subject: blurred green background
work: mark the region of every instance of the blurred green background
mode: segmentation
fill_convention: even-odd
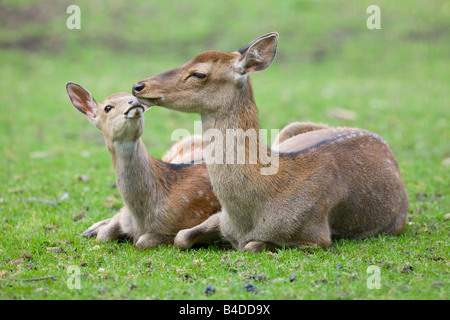
[[[266,32],[277,31],[280,36],[277,57],[268,71],[251,76],[262,129],[280,129],[292,121],[315,121],[332,125],[361,127],[378,133],[388,142],[398,159],[411,202],[410,221],[405,232],[414,243],[414,232],[440,230],[446,248],[448,241],[446,214],[450,212],[450,107],[449,103],[450,73],[450,2],[445,0],[423,1],[346,0],[342,1],[237,1],[56,1],[0,0],[0,166],[0,214],[3,230],[1,236],[4,256],[10,258],[35,240],[38,248],[75,236],[97,220],[113,214],[121,205],[120,195],[109,187],[115,180],[113,168],[101,134],[72,106],[65,90],[68,80],[88,88],[98,102],[114,92],[129,92],[135,82],[180,65],[205,50],[235,51]],[[146,114],[146,127],[142,138],[150,153],[159,157],[174,143],[170,139],[173,129],[184,128],[193,131],[193,120],[199,120],[199,116],[179,113],[160,108],[154,108]],[[381,10],[381,29],[369,30],[366,25],[368,5],[377,4]],[[77,4],[81,11],[81,29],[69,30],[65,24],[70,16],[66,11],[70,4]],[[50,208],[43,202],[25,200],[34,198],[55,201],[66,192],[71,196],[59,206]],[[36,240],[31,234],[43,234],[44,239]],[[89,176],[89,182],[79,180],[80,175]],[[54,234],[45,233],[48,225]],[[81,219],[74,219],[82,211]]]
[[[449,157],[448,149],[435,154],[435,148],[448,137],[449,37],[450,4],[445,1],[430,1],[426,5],[418,1],[377,1],[381,11],[381,30],[369,30],[365,24],[369,16],[365,9],[374,1],[229,1],[225,2],[203,1],[39,1],[4,1],[0,1],[1,92],[3,113],[1,122],[2,145],[13,143],[18,148],[9,155],[12,159],[24,152],[36,151],[35,138],[50,145],[76,143],[77,139],[67,139],[67,135],[78,134],[74,129],[96,133],[95,128],[85,128],[81,115],[72,110],[64,88],[66,81],[77,82],[88,88],[99,102],[112,93],[120,91],[130,92],[132,83],[183,63],[202,51],[213,49],[234,51],[265,32],[276,31],[281,35],[276,61],[268,72],[252,77],[262,125],[268,128],[280,128],[293,120],[313,120],[338,125],[354,125],[377,131],[401,151],[415,149],[419,157]],[[145,138],[154,152],[161,154],[170,144],[169,133],[180,126],[192,127],[190,120],[199,118],[161,110],[154,110],[148,116]],[[81,30],[69,30],[66,26],[67,6],[77,4],[81,11]],[[22,143],[25,135],[32,145]],[[349,114],[340,113],[341,109],[353,111]]]

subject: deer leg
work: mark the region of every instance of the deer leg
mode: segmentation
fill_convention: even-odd
[[[243,253],[244,252],[252,252],[257,253],[261,252],[265,249],[269,251],[274,251],[277,247],[275,244],[267,242],[261,241],[252,241],[248,243],[242,248]]]
[[[139,238],[135,245],[136,245],[137,249],[142,250],[155,248],[160,245],[173,243],[174,235],[159,234],[153,233],[146,233],[139,237]]]
[[[103,220],[98,222],[94,224],[82,233],[81,235],[87,237],[93,237],[97,236],[99,230],[105,226],[109,224],[112,219],[113,218],[108,218],[110,219]]]
[[[174,245],[179,248],[183,250],[191,248],[194,244],[199,243],[208,243],[208,242],[221,239],[220,224],[220,217],[218,212],[210,217],[202,223],[192,228],[188,229],[180,230],[176,236],[174,240]]]
[[[118,239],[126,236],[122,229],[120,221],[121,215],[120,212],[113,217],[113,218],[101,221],[95,224],[83,233],[84,236],[96,236],[96,241],[114,241]]]

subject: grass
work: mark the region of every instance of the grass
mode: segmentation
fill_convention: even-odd
[[[211,2],[198,1],[176,3],[144,1],[133,6],[121,1],[97,2],[79,1],[82,14],[82,30],[68,30],[65,24],[69,2],[54,4],[43,0],[38,6],[30,1],[3,1],[0,31],[1,116],[0,121],[0,299],[370,299],[449,299],[449,275],[448,220],[444,216],[450,212],[450,144],[449,67],[450,5],[443,0],[424,4],[419,1],[379,1],[382,15],[381,30],[367,30],[366,25],[368,1],[321,2],[309,1],[258,2],[258,6],[239,1],[229,1],[219,11]],[[182,64],[199,52],[211,49],[234,51],[259,35],[275,30],[280,34],[279,50],[274,64],[266,71],[252,78],[262,128],[281,128],[292,121],[311,121],[369,129],[383,136],[397,156],[410,201],[409,221],[400,237],[383,236],[357,241],[344,240],[335,242],[329,249],[281,250],[252,255],[224,249],[216,245],[185,251],[169,246],[138,252],[130,242],[100,243],[81,237],[80,233],[95,222],[114,215],[122,204],[118,190],[112,187],[115,181],[114,171],[100,132],[93,127],[72,107],[65,91],[66,81],[78,82],[89,89],[98,101],[117,91],[130,91],[134,82]],[[143,139],[149,151],[159,157],[169,148],[171,132],[178,127],[193,131],[193,121],[200,117],[154,108],[147,115]],[[380,289],[368,289],[369,266],[380,267]],[[80,289],[68,289],[70,265],[80,269]],[[16,280],[51,276],[57,279],[31,282]],[[352,117],[339,117],[338,109],[351,111]],[[216,291],[208,296],[204,290],[210,283]],[[244,287],[250,283],[257,289],[249,292]],[[56,204],[65,193],[69,197]]]

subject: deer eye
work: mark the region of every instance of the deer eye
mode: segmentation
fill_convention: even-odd
[[[104,109],[107,114],[111,109],[112,109],[115,107],[109,105],[104,108]]]
[[[202,73],[195,72],[190,75],[199,79],[203,79],[206,78],[206,75]]]

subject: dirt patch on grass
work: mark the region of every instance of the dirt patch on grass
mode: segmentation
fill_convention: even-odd
[[[66,9],[70,2],[68,1],[59,1],[56,3],[53,1],[39,1],[38,3],[29,4],[18,7],[11,7],[5,4],[0,3],[0,21],[3,26],[10,29],[17,29],[24,25],[33,22],[46,23],[57,17],[66,14]]]
[[[404,40],[409,41],[434,41],[442,39],[448,39],[450,32],[450,26],[448,25],[434,24],[436,25],[431,25],[425,29],[419,29],[411,30],[404,36]]]
[[[14,36],[0,41],[0,48],[9,49],[17,48],[27,51],[36,51],[44,47],[53,52],[58,52],[62,50],[63,46],[63,39],[56,35],[51,33],[43,33],[39,35],[31,34],[34,26],[38,25],[42,27],[48,24],[57,18],[66,15],[66,9],[69,4],[68,1],[55,2],[47,1],[40,1],[42,2],[13,7],[0,2],[0,26],[13,32]]]

